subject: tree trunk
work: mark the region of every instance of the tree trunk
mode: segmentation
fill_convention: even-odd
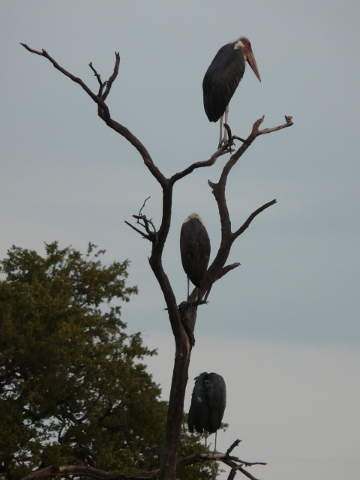
[[[197,307],[187,302],[184,302],[179,306],[178,311],[181,322],[180,334],[175,335],[176,351],[169,402],[165,441],[161,457],[161,462],[160,466],[161,472],[160,480],[176,480],[176,467],[178,460],[178,454],[180,453],[181,431],[184,412],[184,402],[185,394],[188,378],[188,370],[190,362],[192,347],[194,343],[193,338],[194,327],[196,321]]]

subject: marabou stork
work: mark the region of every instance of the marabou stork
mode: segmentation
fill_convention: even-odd
[[[187,217],[181,228],[180,239],[180,247],[182,264],[185,272],[188,278],[188,297],[189,295],[189,279],[197,287],[199,288],[207,269],[211,251],[210,240],[208,234],[201,218],[198,214],[194,213]]]
[[[225,382],[222,376],[215,373],[210,373],[204,372],[195,378],[195,385],[193,390],[191,404],[188,416],[188,426],[191,433],[195,430],[199,433],[203,433],[203,431],[210,433],[215,433],[215,446],[214,451],[216,451],[216,444],[217,430],[220,428],[226,405],[226,387]]]
[[[261,80],[256,61],[252,50],[250,41],[245,37],[241,37],[236,40],[229,43],[220,48],[209,67],[203,79],[203,99],[205,112],[210,122],[217,122],[220,118],[220,135],[219,148],[227,137],[227,133],[223,134],[223,120],[227,125],[229,107],[229,103],[238,85],[244,74],[246,61],[247,61],[261,83]]]

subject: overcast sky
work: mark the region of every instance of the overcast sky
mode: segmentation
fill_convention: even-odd
[[[150,244],[125,225],[150,195],[145,211],[158,227],[161,216],[161,191],[135,150],[98,118],[95,105],[82,89],[55,70],[47,60],[29,53],[18,43],[23,42],[36,49],[46,49],[62,66],[83,79],[96,92],[97,82],[88,66],[91,60],[104,80],[112,73],[115,51],[121,52],[120,72],[107,103],[114,119],[128,127],[145,145],[156,164],[167,177],[196,161],[208,159],[217,147],[218,124],[209,123],[203,110],[201,83],[208,66],[220,46],[244,34],[250,38],[262,80],[260,84],[249,67],[231,103],[229,122],[235,134],[246,138],[255,120],[265,114],[264,128],[283,124],[285,115],[293,115],[294,127],[258,138],[231,173],[226,192],[234,230],[257,208],[275,197],[278,203],[259,215],[234,246],[229,262],[240,261],[241,266],[224,277],[212,290],[209,304],[199,310],[185,409],[189,407],[194,376],[205,370],[223,374],[228,387],[228,405],[224,419],[231,427],[218,437],[218,448],[223,451],[237,438],[243,439],[235,454],[248,461],[267,461],[269,466],[252,468],[252,473],[263,480],[359,478],[360,466],[359,188],[360,34],[360,1],[183,1],[1,1],[0,30],[1,108],[0,112],[1,160],[0,190],[1,218],[0,254],[2,259],[12,244],[44,253],[43,242],[59,241],[62,248],[71,244],[84,252],[89,240],[107,250],[106,261],[131,259],[129,283],[139,285],[139,295],[122,308],[130,332],[142,330],[146,345],[159,348],[159,357],[150,361],[150,369],[167,400],[174,353],[173,341],[161,294],[148,264]],[[219,217],[207,180],[217,181],[226,158],[222,157],[212,168],[199,170],[176,185],[171,232],[163,261],[179,303],[185,299],[186,281],[180,262],[179,233],[183,220],[194,211],[203,216],[215,254],[219,240]]]

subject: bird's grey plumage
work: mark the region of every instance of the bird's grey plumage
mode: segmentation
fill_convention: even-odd
[[[191,433],[195,430],[199,433],[205,432],[214,433],[220,428],[226,405],[226,387],[225,382],[222,376],[215,373],[202,372],[195,380],[195,385],[193,390],[191,404],[188,416],[188,426]]]
[[[203,80],[203,96],[204,108],[209,121],[216,122],[224,113],[237,87],[245,72],[245,59],[243,49],[235,49],[235,42],[222,46],[215,56],[206,73]]]
[[[210,240],[207,232],[201,218],[196,214],[191,214],[185,221],[182,226],[180,236],[180,245],[182,264],[185,272],[190,280],[196,287],[200,287],[201,282],[203,279],[207,270],[211,251]]]

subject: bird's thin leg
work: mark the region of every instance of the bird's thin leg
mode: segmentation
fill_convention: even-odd
[[[208,436],[206,431],[205,434],[205,450],[207,450],[207,436]]]
[[[215,433],[215,440],[214,453],[216,452],[216,448],[217,434],[217,430]]]
[[[228,124],[228,117],[229,109],[229,105],[228,105],[225,110],[225,122],[223,123]],[[224,135],[224,142],[226,142],[228,138],[227,131],[228,130],[225,130]]]
[[[223,114],[220,118],[220,132],[219,141],[219,145],[218,147],[220,148],[222,144],[223,138],[223,120],[224,116]]]
[[[188,276],[187,277],[187,301],[189,301],[189,288],[190,288],[189,286],[190,280]]]

